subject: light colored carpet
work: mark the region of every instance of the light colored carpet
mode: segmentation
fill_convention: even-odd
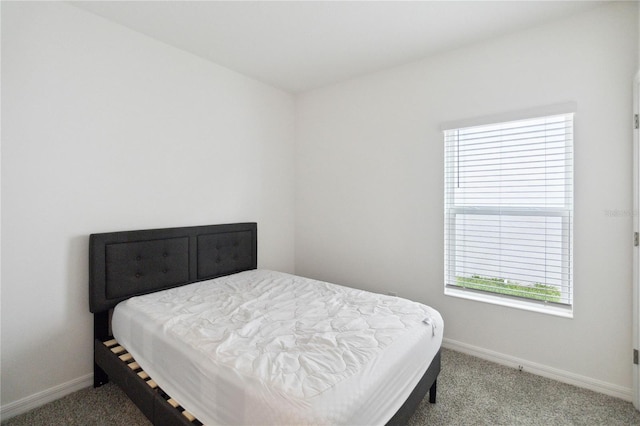
[[[640,425],[640,413],[628,402],[502,366],[443,348],[442,359],[442,370],[438,380],[437,404],[431,404],[425,399],[409,422],[409,426],[428,425],[590,425],[597,426]],[[116,385],[109,384],[96,389],[90,388],[82,390],[27,413],[2,422],[3,426],[69,425],[98,425],[149,426],[149,422]]]
[[[444,350],[442,361],[442,371],[438,380],[437,403],[432,405],[425,399],[409,422],[410,426],[425,425],[569,425],[591,426],[640,425],[640,412],[636,411],[632,404],[623,400],[580,388],[486,361],[457,352]]]

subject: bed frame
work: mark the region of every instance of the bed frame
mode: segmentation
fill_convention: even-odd
[[[90,310],[94,315],[94,388],[111,381],[120,386],[123,390],[155,426],[198,425],[202,424],[170,397],[143,371],[127,351],[112,338],[110,328],[110,318],[112,310],[119,302],[131,297],[257,268],[257,223],[237,223],[229,224],[117,232],[94,234],[90,235],[89,256],[89,300]],[[436,381],[440,368],[440,350],[411,395],[388,424],[399,425],[406,423],[428,391],[429,402],[436,403]]]

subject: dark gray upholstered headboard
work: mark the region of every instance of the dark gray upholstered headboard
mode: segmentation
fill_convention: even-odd
[[[94,313],[107,311],[121,301],[134,296],[256,268],[257,264],[257,223],[238,223],[231,224],[130,231],[94,234],[90,235],[89,263],[90,311]]]

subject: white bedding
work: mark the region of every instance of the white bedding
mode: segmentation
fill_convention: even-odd
[[[386,423],[402,405],[426,370],[442,343],[443,322],[439,313],[430,307],[400,298],[371,293],[273,271],[254,270],[129,299],[115,307],[112,323],[113,336],[129,351],[140,365],[166,392],[207,425],[318,424],[373,425]]]

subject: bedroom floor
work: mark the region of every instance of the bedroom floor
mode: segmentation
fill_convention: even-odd
[[[513,369],[451,350],[443,350],[442,363],[442,371],[438,380],[438,399],[436,405],[430,405],[425,398],[411,419],[408,425],[542,425],[640,425],[640,412],[635,410],[632,404],[623,400]]]
[[[435,405],[429,404],[427,397],[409,422],[409,426],[428,425],[640,425],[640,414],[629,402],[505,367],[454,351],[442,349],[442,370],[438,382],[438,401]],[[111,425],[144,426],[151,425],[117,386],[109,384],[97,389],[90,388],[82,390],[27,413],[2,422],[2,425],[13,426],[32,425]]]

